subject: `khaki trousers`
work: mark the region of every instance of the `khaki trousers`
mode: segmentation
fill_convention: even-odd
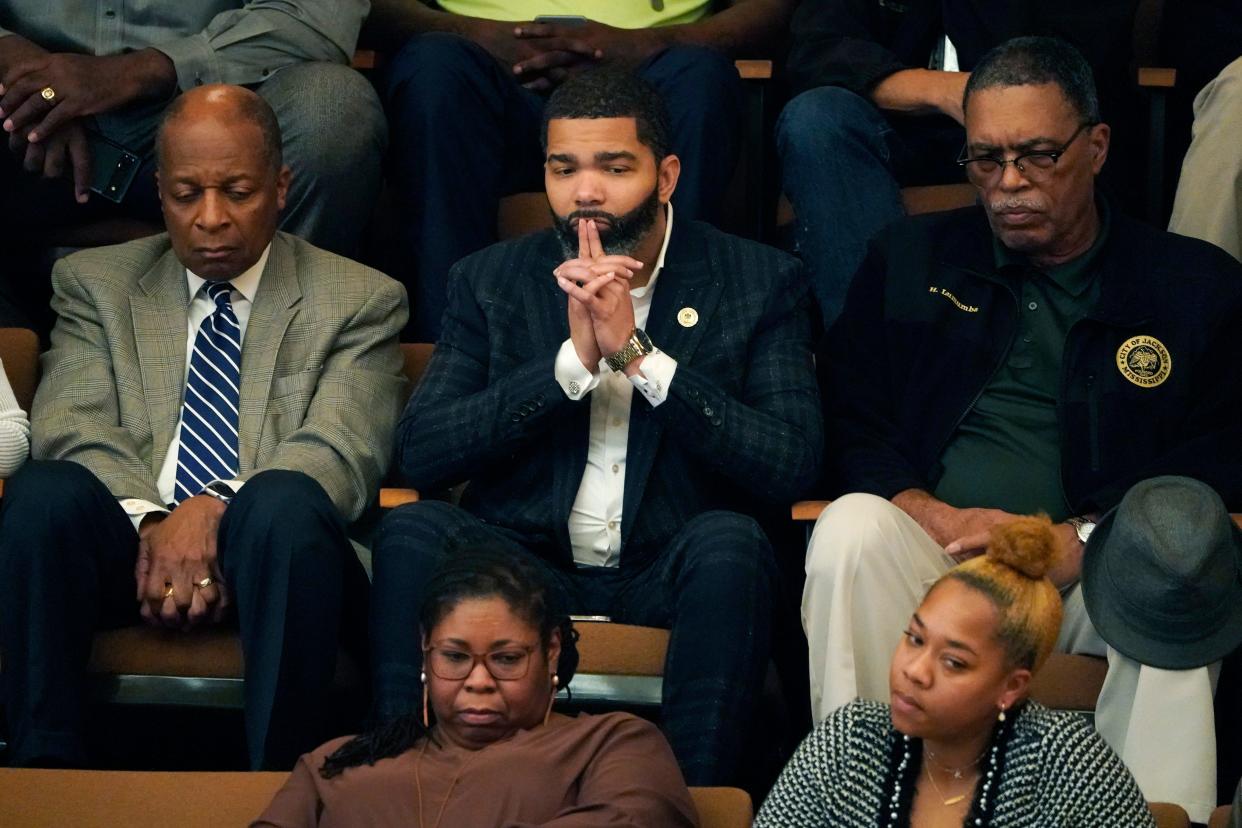
[[[1195,99],[1191,144],[1185,156],[1169,228],[1171,232],[1203,239],[1217,245],[1242,261],[1242,142],[1237,133],[1242,120],[1242,57],[1230,64],[1201,90]]]
[[[817,520],[808,549],[801,617],[810,645],[811,704],[816,721],[822,721],[837,708],[857,697],[889,701],[889,663],[902,633],[929,587],[955,563],[910,516],[887,500],[868,494],[849,494],[833,502]],[[1063,591],[1064,619],[1056,651],[1107,657],[1109,668],[1094,717],[1097,729],[1130,768],[1147,800],[1174,802],[1186,809],[1193,821],[1206,822],[1216,802],[1216,760],[1213,697],[1219,665],[1184,671],[1167,671],[1140,664],[1117,653],[1100,638],[1087,615],[1079,586]]]

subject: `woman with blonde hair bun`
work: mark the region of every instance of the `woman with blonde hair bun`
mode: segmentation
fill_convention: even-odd
[[[1057,641],[1062,615],[1061,596],[1046,574],[1055,562],[1057,546],[1047,517],[1029,517],[994,528],[986,553],[951,569],[935,582],[910,620],[890,667],[890,705],[859,699],[837,710],[807,737],[781,775],[755,821],[756,828],[855,827],[905,828],[1058,826],[1062,828],[1154,828],[1154,821],[1130,772],[1084,718],[1074,713],[1050,710],[1028,699],[1031,678],[1044,664]]]

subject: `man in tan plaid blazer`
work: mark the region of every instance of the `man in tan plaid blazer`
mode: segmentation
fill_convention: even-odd
[[[12,764],[78,764],[86,760],[81,742],[83,677],[94,629],[139,621],[182,630],[227,621],[235,607],[245,659],[246,728],[252,767],[289,767],[300,752],[317,743],[344,618],[365,616],[366,579],[345,531],[374,499],[389,458],[403,380],[397,335],[407,316],[404,289],[393,279],[275,230],[291,173],[281,162],[279,131],[264,101],[240,87],[201,87],[174,101],[160,134],[160,188],[168,234],[69,256],[54,271],[56,323],[34,407],[33,458],[6,486],[0,529],[0,576],[6,584],[0,626]]]

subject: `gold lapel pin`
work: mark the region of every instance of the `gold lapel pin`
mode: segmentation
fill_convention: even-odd
[[[685,307],[678,312],[678,321],[681,326],[687,328],[691,328],[697,324],[699,317],[698,313],[693,307]]]

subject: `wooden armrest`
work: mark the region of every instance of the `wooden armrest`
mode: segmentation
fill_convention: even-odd
[[[806,500],[795,503],[791,509],[791,516],[794,521],[814,521],[818,518],[820,514],[831,502],[830,500]]]
[[[406,488],[380,488],[379,497],[379,504],[381,509],[390,509],[410,503],[419,502],[420,496],[418,490]]]
[[[773,64],[771,60],[736,60],[735,65],[740,77],[745,80],[768,80],[772,78]]]
[[[1142,88],[1173,88],[1176,83],[1176,68],[1142,67],[1138,69],[1137,76],[1138,85]]]

